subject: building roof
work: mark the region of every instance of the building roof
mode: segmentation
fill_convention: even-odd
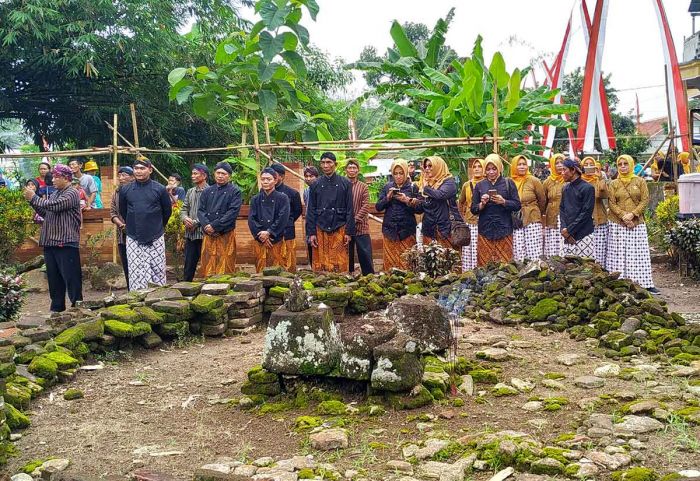
[[[700,13],[700,0],[691,0],[688,12],[692,14],[696,14]]]
[[[657,135],[665,133],[665,126],[668,121],[666,117],[660,117],[662,118],[653,119],[643,122],[637,125],[637,131],[646,137],[653,137]],[[700,3],[700,0],[697,1]]]

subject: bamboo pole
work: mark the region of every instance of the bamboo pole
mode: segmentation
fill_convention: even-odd
[[[22,153],[5,153],[0,151],[0,158],[5,158],[9,159],[18,158],[53,157],[59,158],[64,157],[80,156],[82,155],[99,156],[107,155],[111,156],[114,149],[111,145],[110,147],[104,147],[96,148],[61,151],[36,152]]]
[[[269,120],[267,116],[265,116],[264,119],[264,126],[266,141],[269,146],[271,143],[270,131],[269,124]],[[272,158],[273,155],[273,148],[269,148],[269,153]]]
[[[494,101],[493,110],[494,119],[493,140],[493,149],[495,153],[499,154],[499,146],[498,141],[499,129],[498,106],[498,88],[496,84],[494,84],[494,90],[493,103]]]
[[[125,142],[132,148],[134,152],[129,152],[127,149],[126,153],[134,153],[139,154],[143,150],[136,147],[127,139],[120,133],[111,125],[105,121],[108,127],[112,130]],[[167,183],[168,179],[162,172],[160,172],[155,165],[152,165],[153,168]]]
[[[260,154],[265,154],[260,149],[259,142],[257,124],[257,120],[253,119],[252,124],[253,136],[255,153],[256,161],[256,174],[258,185],[258,191],[261,187],[260,182]]]
[[[669,132],[662,142],[657,148],[650,158],[647,161],[644,165],[642,170],[645,170],[651,163],[657,154],[668,140],[672,137],[671,136],[670,132]]]
[[[135,104],[131,102],[130,106],[132,125],[133,132],[134,142],[135,147],[138,149],[140,145],[138,133],[138,127],[137,123],[136,114]]]
[[[112,163],[113,181],[113,185],[115,192],[118,187],[117,170],[118,172],[118,138],[117,134],[118,116],[116,112],[113,116],[113,123],[115,127],[113,130],[113,156]],[[116,264],[117,260],[118,239],[119,235],[119,229],[116,224],[114,226],[113,224],[114,232],[112,250],[112,262]]]
[[[246,125],[243,125],[242,128],[241,142],[241,146],[238,148],[244,148],[246,147],[247,135],[247,130]],[[247,123],[248,117],[248,112],[247,109],[244,113],[244,121],[246,121]]]

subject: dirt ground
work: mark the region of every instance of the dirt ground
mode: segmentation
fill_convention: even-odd
[[[294,432],[294,420],[301,415],[316,415],[313,403],[309,408],[265,415],[243,411],[225,401],[241,397],[240,388],[249,369],[260,363],[264,331],[258,331],[242,338],[218,339],[152,350],[123,353],[117,360],[106,360],[103,370],[79,372],[72,382],[60,385],[31,403],[31,426],[16,443],[22,454],[11,460],[8,471],[13,474],[28,461],[52,456],[71,459],[70,473],[97,476],[126,476],[138,467],[147,467],[190,480],[194,469],[223,457],[249,461],[266,455],[279,459],[299,454],[313,454],[318,461],[333,462],[341,473],[346,469],[366,469],[370,479],[386,479],[385,462],[402,458],[401,446],[431,437],[456,438],[485,431],[515,430],[528,433],[544,443],[550,443],[561,433],[574,432],[591,413],[577,404],[582,399],[629,390],[646,399],[661,399],[667,391],[683,391],[683,381],[670,377],[663,366],[652,382],[607,378],[603,388],[588,390],[574,386],[573,379],[582,375],[591,375],[596,367],[610,360],[596,357],[584,343],[572,341],[566,334],[545,335],[528,328],[469,323],[463,330],[464,337],[483,337],[485,346],[504,341],[515,359],[495,364],[502,370],[498,380],[509,382],[514,377],[538,382],[534,392],[495,398],[488,391],[491,386],[477,385],[476,390],[486,390],[482,398],[464,396],[465,406],[436,405],[416,411],[389,412],[379,417],[347,415],[351,444],[348,450],[326,453],[311,450],[306,435]],[[635,464],[653,468],[662,473],[700,467],[700,427],[671,427],[644,440],[643,461]],[[697,283],[681,282],[676,273],[656,264],[655,279],[664,299],[679,313],[700,313],[700,290]],[[526,412],[521,407],[531,396],[568,398],[570,403],[558,412]],[[546,373],[563,372],[565,390],[550,389],[540,383]],[[558,363],[556,357],[564,353],[582,355],[583,362],[569,367]],[[85,392],[85,399],[65,402],[61,394],[68,388],[78,388]],[[461,341],[459,354],[473,360],[475,351],[482,348]],[[27,309],[47,309],[48,303],[43,296],[32,296]],[[436,415],[430,426],[423,426],[415,416],[424,413]],[[675,398],[666,396],[669,408],[678,409],[684,404]],[[597,412],[614,413],[620,406],[612,404],[601,407]],[[494,473],[474,473],[471,480],[488,480]],[[362,402],[361,397],[347,397],[344,402]],[[104,295],[90,292],[87,297]]]

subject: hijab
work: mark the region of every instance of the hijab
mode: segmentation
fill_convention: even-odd
[[[556,171],[556,164],[558,160],[564,161],[565,157],[563,154],[559,153],[552,156],[549,160],[550,174],[549,178],[553,181],[560,183],[563,183],[563,176]]]
[[[634,173],[635,161],[631,156],[627,155],[622,155],[617,158],[616,163],[618,170],[618,178],[625,184],[629,183],[636,176]],[[629,172],[623,175],[619,169],[619,164],[621,160],[626,160],[629,166]]]
[[[497,153],[492,153],[487,156],[484,160],[484,173],[489,164],[493,164],[497,168],[499,176],[503,174],[503,163],[501,158]],[[495,179],[498,180],[498,177]]]
[[[480,158],[477,158],[472,160],[472,177],[470,180],[475,183],[477,183],[485,178],[485,163],[484,159]],[[481,175],[477,177],[474,173],[473,167],[475,163],[479,163],[482,169],[481,168],[482,171]]]
[[[528,165],[525,175],[519,175],[517,167],[520,159],[525,159],[527,165],[528,161],[527,157],[523,155],[516,155],[511,161],[511,167],[510,169],[511,177],[515,184],[517,188],[519,193],[521,193],[524,185],[527,180],[531,175]]]
[[[585,172],[586,163],[592,162],[594,167],[599,168],[599,164],[595,160],[593,157],[585,157],[582,161],[582,165],[584,168],[584,172],[581,177],[585,181],[592,184],[596,183],[599,178],[599,174],[597,172],[592,174],[586,173]]]
[[[398,167],[403,170],[404,176],[404,184],[407,182],[411,182],[408,169],[408,163],[405,159],[397,158],[392,163],[390,168],[390,172],[393,176],[395,168]],[[398,185],[394,178],[394,184]],[[403,187],[403,184],[400,186],[398,187]]]
[[[430,161],[432,165],[432,176],[429,180],[425,172],[421,175],[420,186],[420,192],[423,193],[425,187],[430,187],[437,190],[446,180],[453,177],[449,170],[445,161],[440,156],[429,156],[422,161],[424,166],[426,161]]]

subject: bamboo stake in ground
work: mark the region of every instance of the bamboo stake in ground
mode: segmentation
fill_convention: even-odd
[[[113,178],[113,187],[115,191],[118,187],[118,138],[117,134],[118,114],[115,113],[113,117],[113,123],[115,127],[113,130],[113,160],[112,164]],[[113,225],[114,233],[112,251],[112,262],[116,264],[117,260],[118,239],[119,235],[119,229],[116,224]]]
[[[260,150],[258,134],[257,125],[257,120],[253,119],[252,124],[253,136],[255,153],[256,163],[256,174],[258,186],[259,191],[261,187],[260,180],[260,154],[262,154],[269,158],[271,157]]]
[[[498,106],[498,89],[496,83],[494,86],[494,93],[493,104],[494,102],[493,111],[494,118],[493,141],[493,149],[495,153],[499,154],[499,146],[498,141],[499,129]]]
[[[135,148],[139,148],[140,144],[139,141],[138,130],[135,105],[136,104],[132,103],[130,105],[132,125],[134,141]]]

